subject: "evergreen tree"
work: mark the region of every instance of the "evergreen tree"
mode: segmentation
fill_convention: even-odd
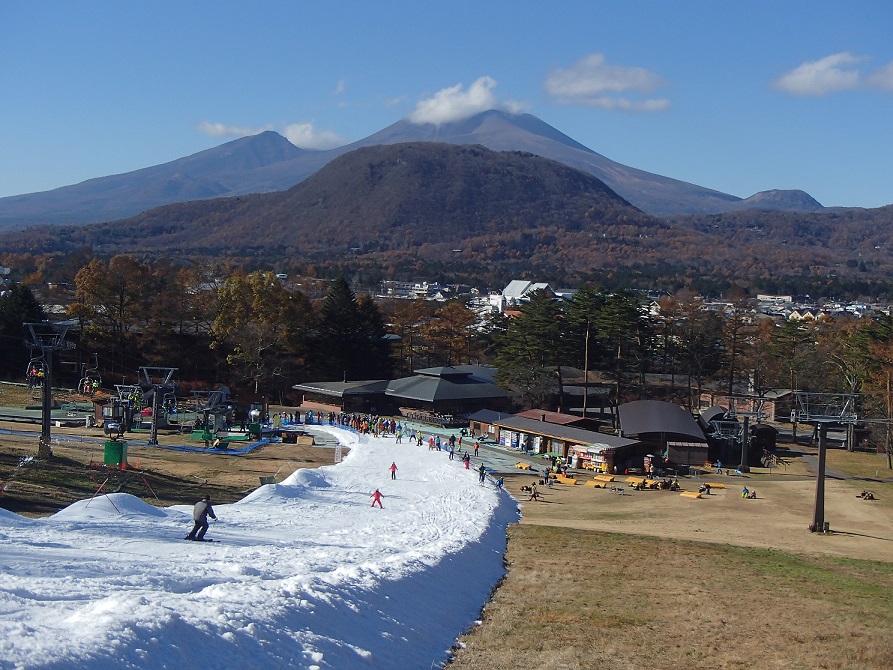
[[[558,301],[550,294],[544,291],[537,291],[530,295],[530,301],[523,307],[521,315],[509,321],[507,329],[497,337],[496,344],[497,351],[496,364],[499,369],[497,380],[502,384],[519,392],[527,405],[543,407],[551,404],[550,399],[556,397],[560,400],[563,394],[561,369],[570,354],[569,350],[570,338],[565,337],[566,323]]]
[[[7,378],[24,381],[29,357],[29,349],[24,345],[32,340],[25,324],[46,320],[46,314],[28,287],[16,283],[5,290],[0,298],[0,345],[5,353],[0,358],[0,374]]]
[[[336,279],[321,308],[315,348],[316,355],[315,368],[323,379],[358,380],[387,377],[392,369],[383,320],[377,307],[371,299],[364,298],[359,301],[343,276]]]

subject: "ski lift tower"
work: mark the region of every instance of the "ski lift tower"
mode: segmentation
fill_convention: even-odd
[[[749,459],[750,437],[750,419],[754,418],[757,425],[769,417],[764,411],[765,397],[761,395],[744,394],[729,395],[729,409],[728,416],[732,418],[743,417],[743,425],[740,439],[741,453],[739,465],[737,469],[741,472],[750,472]],[[743,411],[738,409],[739,401],[743,401],[745,406],[750,405],[751,411]]]
[[[152,404],[152,416],[150,437],[148,441],[149,445],[158,445],[157,430],[159,408],[159,394],[163,392],[167,392],[174,387],[171,380],[178,368],[158,367],[151,367],[141,366],[140,370],[143,386],[153,389]]]
[[[812,393],[796,391],[795,395],[798,408],[792,415],[792,419],[798,422],[812,424],[818,435],[818,462],[815,504],[813,521],[809,528],[810,532],[828,532],[829,528],[824,518],[824,496],[827,430],[829,425],[842,425],[853,426],[858,420],[856,406],[857,394]]]
[[[41,351],[45,375],[43,381],[42,414],[42,429],[38,449],[38,458],[46,459],[52,457],[51,440],[52,379],[52,365],[53,355],[56,350],[72,350],[75,346],[74,342],[65,342],[68,326],[55,324],[48,322],[39,322],[26,324],[33,339],[29,346]]]

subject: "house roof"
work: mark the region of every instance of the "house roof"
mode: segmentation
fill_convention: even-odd
[[[293,385],[292,389],[333,397],[342,398],[346,396],[352,396],[380,394],[384,392],[388,382],[387,380],[365,380],[367,381],[343,382],[309,382]]]
[[[518,300],[524,298],[534,291],[539,290],[549,289],[548,283],[535,283],[524,280],[511,280],[502,293],[505,298],[511,300]]]
[[[550,423],[546,421],[536,420],[517,416],[513,416],[506,419],[491,421],[494,425],[511,430],[536,435],[541,435],[582,444],[603,446],[608,449],[615,449],[636,444],[638,440],[621,437],[574,427]]]
[[[550,423],[561,425],[565,425],[581,421],[582,417],[568,414],[538,409],[530,409],[515,414],[516,417],[526,418],[543,421]]]
[[[680,406],[667,402],[652,400],[642,400],[623,404],[618,408],[618,412],[622,434],[641,437],[646,434],[661,433],[673,436],[688,438],[693,441],[702,442],[706,441],[704,434],[691,414]]]
[[[498,421],[509,418],[513,415],[509,413],[485,409],[481,409],[469,415],[468,416],[469,421],[492,424]]]
[[[508,392],[490,381],[476,377],[468,372],[462,372],[452,368],[431,368],[424,370],[419,370],[417,375],[391,381],[385,390],[386,396],[428,402],[440,402],[474,400],[503,399],[508,397]],[[433,373],[440,369],[440,374]]]

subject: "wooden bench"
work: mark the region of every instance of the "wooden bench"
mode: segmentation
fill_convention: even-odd
[[[276,476],[261,476],[259,477],[261,485],[276,484]]]
[[[606,474],[598,474],[594,476],[594,480],[601,482],[614,482],[616,478],[612,475]]]
[[[519,462],[515,464],[516,468],[524,470],[530,470],[532,466],[528,463],[524,462]]]
[[[572,477],[568,477],[561,475],[557,475],[555,478],[557,482],[562,483],[560,484],[575,485],[578,481]]]
[[[645,477],[627,477],[625,481],[628,485],[634,486],[640,484],[644,481],[648,482]]]
[[[696,491],[683,491],[680,495],[681,497],[692,498],[702,498],[702,494]]]

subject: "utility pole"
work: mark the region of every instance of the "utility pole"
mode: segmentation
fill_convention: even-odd
[[[58,349],[74,349],[74,343],[64,341],[69,326],[53,324],[49,322],[39,322],[37,323],[24,323],[28,328],[32,338],[32,346],[41,351],[45,376],[43,380],[42,397],[42,429],[38,447],[38,459],[47,459],[52,457],[51,440],[52,381],[52,364],[54,352]]]

